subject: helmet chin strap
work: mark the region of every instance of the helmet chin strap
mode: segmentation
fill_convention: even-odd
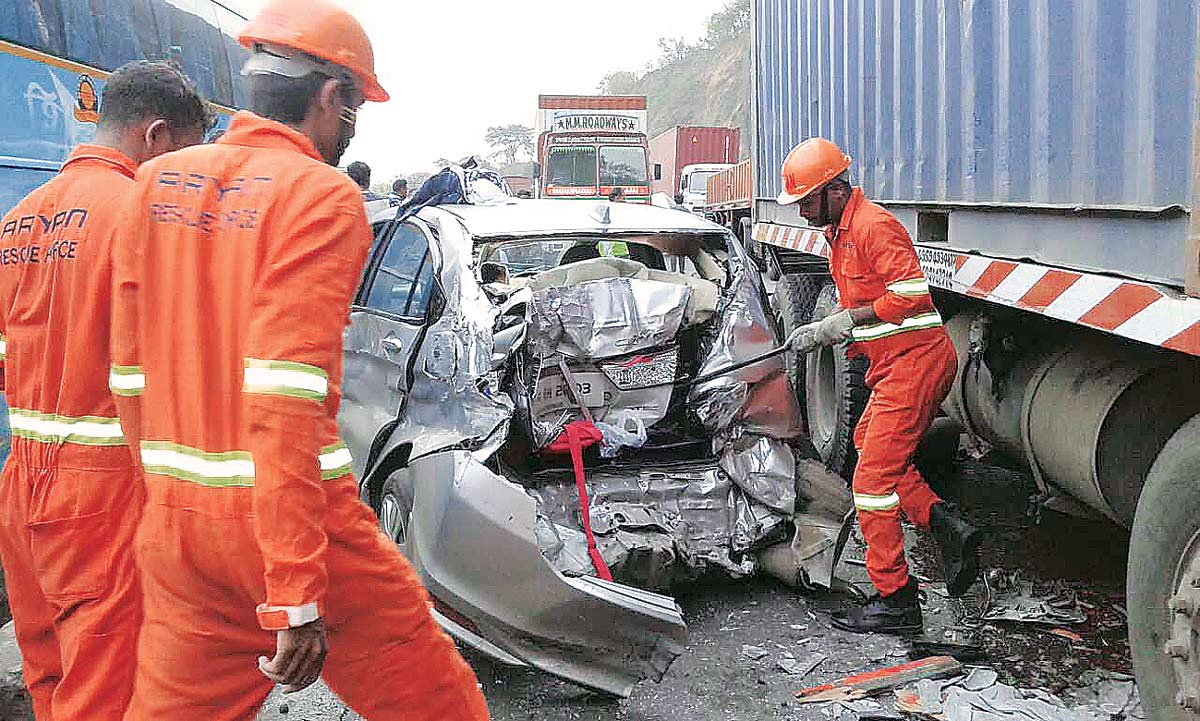
[[[828,184],[827,184],[821,188],[821,198],[820,213],[819,217],[821,221],[821,226],[826,226],[830,224],[828,197]]]

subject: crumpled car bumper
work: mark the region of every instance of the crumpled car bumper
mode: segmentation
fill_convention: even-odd
[[[589,577],[567,577],[557,572],[543,556],[535,538],[536,502],[520,487],[495,474],[466,451],[449,451],[414,460],[411,464],[414,496],[407,546],[411,562],[433,596],[472,623],[483,638],[513,658],[493,653],[500,660],[512,663],[512,658],[583,686],[619,696],[628,696],[634,684],[643,679],[660,680],[686,643],[687,631],[680,608],[671,597]],[[467,636],[456,632],[456,623],[442,623],[452,635]],[[461,639],[488,653],[487,645]]]

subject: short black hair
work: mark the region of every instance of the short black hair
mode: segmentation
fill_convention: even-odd
[[[361,161],[356,161],[349,164],[346,171],[349,176],[362,188],[368,188],[370,184],[371,169],[367,164]]]
[[[392,188],[393,192],[397,192],[401,189],[407,189],[407,179],[396,179],[393,183]]]
[[[172,129],[198,129],[205,132],[212,127],[214,120],[212,110],[191,81],[177,69],[164,62],[135,61],[120,67],[107,78],[102,94],[98,127],[108,130],[125,129],[148,119],[165,119]]]
[[[317,73],[311,73],[298,78],[291,78],[274,74],[254,74],[247,77],[250,98],[249,109],[260,116],[286,124],[294,125],[303,122],[309,111],[310,106],[324,85],[330,78]]]

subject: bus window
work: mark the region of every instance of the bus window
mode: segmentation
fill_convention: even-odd
[[[549,185],[581,187],[596,186],[596,153],[595,148],[588,146],[567,146],[551,148],[547,161],[546,177]]]
[[[644,148],[637,146],[608,146],[600,148],[600,185],[605,187],[612,186],[633,186],[644,185],[648,183],[646,152]]]

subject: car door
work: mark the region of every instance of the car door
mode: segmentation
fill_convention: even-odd
[[[339,413],[339,424],[343,438],[351,451],[356,476],[362,478],[377,438],[399,417],[409,391],[412,355],[422,336],[431,309],[439,303],[440,296],[434,259],[429,246],[431,235],[427,226],[419,220],[410,219],[399,223],[389,222],[377,227],[372,253],[350,314],[350,323],[345,333],[343,397]]]

